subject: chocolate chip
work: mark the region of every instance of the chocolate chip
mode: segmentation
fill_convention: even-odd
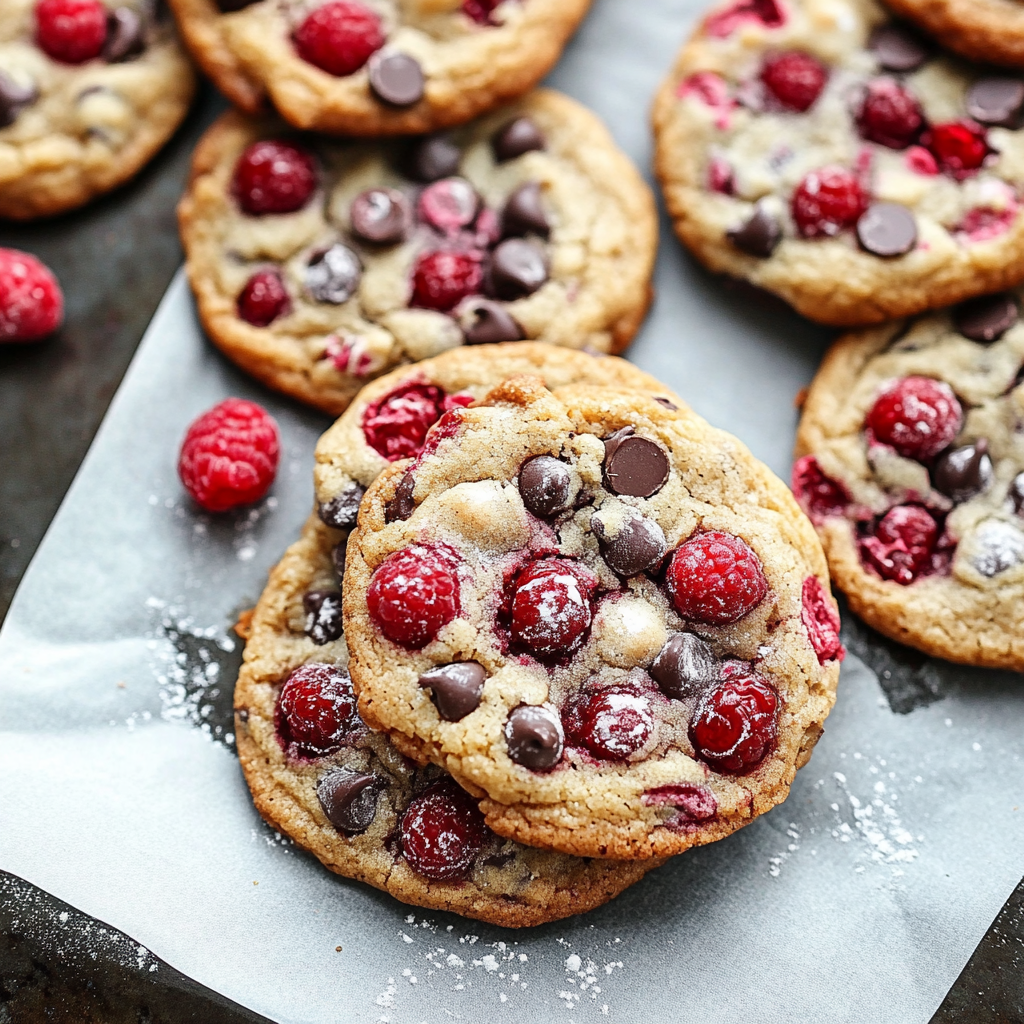
[[[655,401],[671,411],[677,411],[679,407],[673,402],[667,398],[663,397],[655,397]]]
[[[720,666],[709,644],[692,633],[680,633],[672,636],[664,646],[651,666],[650,673],[666,696],[679,700],[699,696],[720,678]]]
[[[656,567],[664,556],[667,545],[665,534],[657,522],[635,513],[628,515],[613,532],[609,527],[609,515],[601,509],[591,517],[591,528],[598,539],[604,561],[617,575],[629,578]]]
[[[782,228],[777,218],[767,210],[762,203],[758,203],[750,217],[740,226],[727,232],[727,237],[738,250],[759,258],[769,258],[782,239]]]
[[[458,171],[461,159],[461,149],[446,135],[437,134],[424,137],[414,142],[407,159],[407,171],[412,178],[423,183],[429,183],[455,175]]]
[[[305,634],[317,645],[324,645],[340,638],[343,634],[342,605],[342,594],[338,591],[320,591],[308,591],[303,598],[303,604],[306,615]]]
[[[243,9],[258,1],[256,0],[217,0],[217,5],[222,12],[227,13],[234,12]]]
[[[953,313],[954,325],[959,332],[970,340],[986,344],[997,341],[1008,330],[1017,323],[1020,313],[1020,308],[1016,297],[1006,293],[978,297],[967,301],[956,307]]]
[[[27,85],[22,85],[0,68],[0,128],[6,127],[14,122],[22,110],[33,103],[38,98],[39,92],[38,88],[34,83]]]
[[[121,62],[142,52],[145,40],[145,26],[143,20],[137,12],[127,7],[119,7],[108,13],[107,24],[107,34],[102,53],[105,60],[110,63]]]
[[[417,207],[420,218],[438,230],[453,235],[470,226],[476,218],[481,206],[481,197],[472,184],[464,178],[456,176],[440,180],[427,186],[421,193]]]
[[[920,67],[931,56],[931,48],[924,38],[911,28],[902,24],[890,23],[878,27],[871,34],[868,45],[869,50],[874,53],[882,69],[897,72],[911,72]]]
[[[237,710],[236,714],[240,722],[247,723],[249,720],[250,714],[249,709],[244,707]]]
[[[504,730],[510,758],[516,763],[534,770],[543,770],[553,767],[561,758],[564,747],[564,734],[560,719],[550,710],[541,706],[520,705],[510,714]]]
[[[543,253],[532,243],[519,238],[511,238],[500,243],[492,253],[489,268],[489,285],[496,297],[510,301],[532,294],[548,280],[547,262]]]
[[[971,444],[948,449],[937,457],[932,469],[932,482],[936,490],[952,499],[956,503],[961,503],[991,486],[994,476],[993,464],[988,454],[988,441],[983,438]]]
[[[1015,514],[1019,516],[1024,516],[1024,471],[1015,477],[1011,483],[1008,495],[1012,503]]]
[[[340,585],[343,580],[346,565],[347,555],[347,541],[343,541],[332,549],[331,557],[336,577]]]
[[[305,277],[305,286],[310,295],[315,301],[341,305],[353,296],[361,280],[362,268],[359,258],[353,250],[339,242],[324,251],[313,256],[306,270]]]
[[[622,428],[605,440],[605,452],[604,467],[607,486],[613,493],[639,497],[650,497],[662,488],[668,477],[670,465],[667,453],[659,444],[648,439],[636,436],[632,425]]]
[[[387,188],[373,188],[365,191],[356,196],[350,207],[350,223],[353,234],[365,241],[377,244],[395,244],[403,239],[408,221],[408,210],[404,196],[396,190]]]
[[[899,204],[883,202],[871,204],[857,221],[856,230],[858,239],[862,247],[871,254],[882,257],[891,257],[905,254],[915,247],[917,239],[917,228],[915,218],[909,209]]]
[[[966,105],[968,115],[982,124],[1016,129],[1020,127],[1024,110],[1024,79],[1009,77],[986,77],[975,82],[967,92]]]
[[[527,337],[522,327],[499,302],[482,298],[476,298],[467,303],[462,314],[464,322],[463,329],[464,341],[468,344],[485,344],[521,340]]]
[[[365,490],[362,486],[355,482],[351,482],[341,494],[318,506],[318,515],[325,524],[336,529],[351,529],[356,523],[360,506]]]
[[[451,663],[431,669],[419,676],[419,686],[432,689],[432,699],[442,719],[449,721],[459,721],[474,711],[479,705],[487,675],[483,667],[475,661]]]
[[[990,519],[982,523],[976,528],[973,540],[974,551],[971,558],[972,565],[984,576],[991,578],[1024,562],[1024,535],[1016,526],[1003,521]]]
[[[528,511],[539,518],[548,518],[568,510],[572,505],[572,478],[569,468],[556,458],[546,455],[540,455],[526,460],[520,468],[518,486],[524,505]]]
[[[373,823],[379,798],[388,782],[380,776],[362,773],[346,767],[339,766],[322,775],[317,783],[317,798],[326,817],[338,831],[348,835],[361,834]]]
[[[515,158],[527,152],[546,149],[545,137],[533,120],[526,116],[521,116],[508,123],[496,133],[492,140],[493,153],[497,162],[504,162]]]
[[[540,184],[532,180],[515,189],[508,198],[501,217],[501,231],[503,237],[535,234],[547,239],[550,233],[550,224],[542,206]]]
[[[405,474],[397,486],[393,496],[387,503],[385,507],[385,521],[388,523],[408,520],[415,510],[415,503],[413,499],[413,494],[415,487],[415,480],[411,471]]]
[[[414,57],[403,53],[391,53],[383,54],[378,51],[370,61],[369,68],[369,82],[371,90],[380,101],[393,107],[406,107],[414,105],[423,98],[425,86],[425,79],[421,65]]]

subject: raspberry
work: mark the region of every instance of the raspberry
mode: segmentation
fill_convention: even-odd
[[[267,326],[280,316],[289,312],[291,307],[290,299],[281,275],[277,270],[261,270],[253,274],[244,287],[237,300],[237,310],[240,318],[250,324],[260,327]]]
[[[930,567],[939,536],[938,525],[929,512],[920,506],[907,505],[893,507],[879,521],[872,535],[860,539],[861,558],[884,579],[906,586]]]
[[[745,22],[757,22],[768,28],[777,28],[782,26],[787,18],[776,0],[739,0],[723,10],[709,15],[705,22],[705,31],[711,37],[724,38],[731,34]]]
[[[356,700],[348,672],[334,665],[319,663],[308,663],[294,670],[282,686],[275,709],[275,725],[280,743],[290,758],[317,758],[326,756],[338,750],[353,727],[360,724],[356,709]]]
[[[714,531],[694,535],[674,552],[666,577],[669,592],[679,614],[689,620],[712,625],[724,625],[734,622],[755,608],[767,595],[768,585],[758,557],[743,540],[730,534]]]
[[[502,0],[463,0],[461,11],[479,25],[491,25],[495,24],[492,17],[493,12]]]
[[[420,216],[432,226],[443,233],[454,234],[472,224],[480,207],[480,197],[472,185],[463,178],[453,177],[434,182],[426,187],[419,196],[418,209]]]
[[[51,271],[32,255],[12,249],[0,248],[0,344],[10,342],[30,342],[40,340],[55,331],[63,321],[64,301],[60,286]]]
[[[402,817],[400,825],[402,851],[411,868],[419,874],[433,881],[449,881],[463,878],[490,837],[490,833],[479,810],[471,798],[449,778],[433,785],[411,801]]]
[[[925,377],[913,376],[897,380],[881,393],[866,417],[865,425],[877,441],[890,446],[903,456],[921,461],[933,458],[951,443],[961,428],[963,417],[961,405],[952,390],[946,383]]]
[[[857,179],[851,171],[837,166],[828,166],[807,174],[795,191],[792,201],[792,213],[801,235],[805,237],[834,236],[844,229],[852,227],[867,208],[868,198]]]
[[[257,501],[267,492],[275,477],[279,456],[279,436],[275,421],[257,403],[231,398],[222,402],[195,420],[189,428],[180,451],[178,471],[185,488],[196,502],[207,511],[217,512]]]
[[[712,819],[717,812],[717,800],[711,791],[704,786],[685,783],[676,783],[645,791],[641,798],[643,804],[651,806],[670,806],[676,808],[675,813],[664,821],[664,825],[674,831],[687,832],[695,830],[698,823]]]
[[[35,10],[37,26],[36,41],[39,47],[54,60],[70,64],[80,64],[96,58],[100,55],[107,35],[107,10],[99,0],[39,0]]]
[[[808,632],[809,639],[820,665],[830,660],[843,660],[845,652],[839,638],[840,621],[839,614],[833,606],[824,587],[816,576],[810,576],[805,579],[802,589],[802,621]]]
[[[449,560],[435,549],[413,546],[392,554],[374,572],[367,594],[367,604],[371,618],[384,635],[396,643],[413,650],[420,649],[435,639],[439,631],[454,619],[459,609],[458,581]]]
[[[792,474],[792,489],[800,505],[811,519],[817,523],[825,518],[843,514],[851,501],[851,497],[842,484],[826,476],[813,455],[808,455],[801,458],[795,463]]]
[[[282,141],[262,140],[249,146],[238,160],[234,176],[234,190],[242,209],[247,213],[255,215],[293,212],[305,206],[316,186],[316,172],[312,156],[304,149]]]
[[[413,288],[412,305],[443,312],[449,311],[467,296],[479,292],[483,280],[483,276],[480,260],[467,254],[441,251],[435,251],[423,254],[418,258],[413,271],[412,280]]]
[[[870,82],[856,118],[860,135],[865,139],[895,150],[905,149],[917,139],[925,124],[923,112],[917,100],[908,90],[895,80],[884,78]]]
[[[445,395],[440,387],[422,382],[409,382],[401,385],[388,394],[369,405],[364,414],[362,426],[367,444],[389,461],[417,456],[422,449],[429,429],[441,416],[445,408]]]
[[[757,767],[774,747],[777,740],[779,700],[776,689],[767,681],[749,670],[732,675],[706,697],[690,725],[689,735],[697,756],[717,770],[732,773],[747,772]]]
[[[383,45],[385,38],[380,19],[376,13],[355,0],[333,0],[310,13],[296,30],[293,39],[300,57],[324,71],[335,76],[347,76],[361,68],[373,53]]]
[[[510,602],[512,638],[516,643],[541,656],[567,655],[577,649],[591,623],[592,613],[590,601],[598,581],[588,570],[566,559],[551,558],[532,562],[520,571],[514,580]]]
[[[982,165],[989,151],[985,129],[973,122],[964,121],[933,125],[922,137],[921,142],[935,157],[941,169],[956,179],[967,178]]]
[[[647,743],[655,724],[647,698],[623,689],[601,690],[585,695],[569,706],[564,719],[565,731],[572,740],[583,745],[596,757],[607,760],[624,761]]]
[[[798,51],[790,51],[768,58],[765,62],[761,74],[762,81],[771,95],[784,109],[800,112],[806,112],[818,98],[828,80],[828,70],[817,60],[808,54]]]

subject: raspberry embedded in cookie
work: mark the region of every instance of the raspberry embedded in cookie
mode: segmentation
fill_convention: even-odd
[[[951,388],[944,382],[921,376],[910,376],[899,380],[890,385],[879,395],[866,418],[865,424],[874,440],[890,446],[904,457],[924,461],[935,457],[952,442],[960,430],[963,419],[962,408]]]
[[[255,272],[247,282],[237,300],[237,310],[239,318],[253,326],[266,327],[279,317],[289,313],[292,305],[285,285],[279,270],[266,269]]]
[[[419,198],[418,211],[422,219],[442,233],[454,235],[474,222],[481,206],[481,199],[475,188],[465,178],[453,177],[431,183],[423,190]]]
[[[233,184],[234,192],[243,211],[253,215],[290,213],[301,209],[309,200],[317,184],[315,164],[309,152],[295,145],[278,140],[261,140],[249,146],[239,159],[235,169]]]
[[[705,31],[712,37],[724,38],[733,33],[746,22],[757,22],[768,28],[778,28],[784,26],[786,19],[785,12],[778,0],[738,0],[720,12],[709,15],[705,22]]]
[[[893,79],[884,78],[872,81],[867,84],[865,95],[856,118],[858,128],[862,137],[885,147],[897,150],[905,149],[917,140],[925,124],[924,114],[917,100],[904,85]]]
[[[69,64],[80,64],[100,57],[107,34],[107,8],[98,0],[39,0],[35,7],[37,45],[52,59]]]
[[[798,459],[793,468],[791,486],[795,496],[808,516],[817,524],[825,518],[844,514],[852,499],[845,487],[840,483],[826,476],[815,457],[811,454]]]
[[[717,811],[717,801],[714,795],[707,787],[684,783],[676,783],[645,791],[641,799],[644,804],[650,806],[667,806],[676,808],[675,813],[664,822],[665,826],[676,831],[692,831],[698,823],[713,819]]]
[[[327,756],[340,748],[353,728],[362,728],[356,710],[356,700],[348,673],[335,665],[315,662],[303,665],[293,671],[282,685],[275,708],[275,725],[281,745],[289,758],[314,759]]]
[[[853,171],[837,166],[828,166],[807,174],[794,192],[791,207],[793,216],[800,234],[806,238],[835,236],[845,229],[852,228],[867,208],[868,197]]]
[[[563,714],[565,732],[573,741],[583,745],[593,756],[604,760],[625,761],[646,746],[655,727],[655,720],[647,697],[622,688],[608,688],[584,694],[572,701]]]
[[[419,380],[402,384],[386,395],[366,407],[362,425],[364,436],[368,445],[389,461],[413,457],[420,453],[430,428],[442,415],[446,407],[446,396],[440,387]]]
[[[487,26],[496,24],[493,18],[493,12],[502,0],[463,0],[462,11],[477,24]]]
[[[402,853],[412,870],[433,881],[451,881],[464,878],[468,873],[473,861],[485,846],[490,836],[482,815],[470,796],[448,778],[433,785],[411,801],[401,819],[400,830]]]
[[[581,564],[562,558],[548,558],[529,563],[518,572],[512,585],[509,602],[511,635],[515,644],[540,657],[559,657],[572,654],[581,644],[592,620],[591,600],[598,583],[597,577]]]
[[[957,180],[969,177],[981,167],[990,151],[987,141],[987,132],[979,125],[968,120],[934,125],[922,135],[922,143],[934,156],[942,170]]]
[[[746,773],[755,769],[775,746],[778,732],[779,696],[774,687],[765,679],[744,667],[730,676],[705,698],[690,725],[689,734],[696,755],[716,770],[735,774]]]
[[[809,54],[799,51],[789,51],[767,58],[762,69],[761,79],[771,98],[784,109],[802,113],[807,111],[819,97],[828,79],[828,71],[823,64]]]
[[[839,638],[840,616],[830,601],[827,593],[817,576],[809,576],[804,582],[802,589],[802,621],[808,633],[809,640],[820,664],[824,665],[829,660],[844,660],[845,650]]]
[[[465,298],[480,291],[483,280],[483,272],[479,258],[465,253],[441,251],[434,251],[423,254],[417,259],[412,276],[412,305],[441,312],[449,312]]]
[[[64,301],[60,286],[53,274],[43,263],[30,254],[12,249],[0,248],[0,343],[22,343],[40,341],[55,331],[63,321]]]
[[[872,535],[861,538],[859,546],[862,559],[884,579],[907,586],[932,566],[932,557],[937,545],[939,534],[938,525],[932,515],[921,506],[905,505],[891,508],[877,524]]]
[[[371,55],[383,45],[385,37],[379,16],[367,6],[354,0],[331,0],[308,15],[295,31],[293,38],[299,56],[327,73],[340,77],[350,75],[365,65]]]

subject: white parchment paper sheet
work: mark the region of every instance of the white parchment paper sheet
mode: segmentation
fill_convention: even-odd
[[[202,339],[180,274],[164,300],[84,465],[28,573],[0,636],[0,865],[124,931],[193,978],[280,1022],[592,1021],[926,1022],[1024,870],[1022,776],[1024,692],[1018,677],[939,668],[943,699],[905,715],[893,714],[874,675],[850,656],[826,734],[786,803],[725,842],[686,854],[586,918],[517,933],[407,908],[364,886],[337,879],[268,830],[253,812],[235,757],[217,735],[215,699],[235,613],[255,601],[269,568],[296,534],[311,502],[312,447],[327,421],[264,392],[224,363]],[[657,278],[658,302],[632,355],[718,425],[732,429],[780,474],[788,474],[796,391],[812,377],[826,334],[705,276],[684,256],[665,226]],[[699,9],[694,0],[600,0],[551,80],[598,111],[641,167],[649,165],[648,106],[659,79]],[[196,514],[175,479],[176,448],[190,419],[228,394],[258,398],[283,428],[284,456],[272,497],[250,513],[213,517]]]

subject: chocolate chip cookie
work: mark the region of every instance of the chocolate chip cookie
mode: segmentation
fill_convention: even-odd
[[[1024,276],[1024,130],[1024,81],[944,53],[870,0],[733,0],[709,13],[680,54],[655,103],[656,167],[679,238],[711,269],[744,279],[781,296],[807,317],[832,325],[865,325],[934,308],[1018,283]]]
[[[672,854],[725,836],[784,799],[797,768],[807,761],[834,699],[842,648],[821,545],[787,489],[738,442],[685,409],[670,409],[646,391],[572,384],[550,392],[539,378],[524,375],[505,381],[474,406],[450,408],[431,429],[418,456],[391,464],[367,491],[347,551],[343,611],[360,711],[367,722],[387,732],[401,751],[442,765],[469,792],[479,796],[487,824],[501,836],[581,856],[642,859]]]

